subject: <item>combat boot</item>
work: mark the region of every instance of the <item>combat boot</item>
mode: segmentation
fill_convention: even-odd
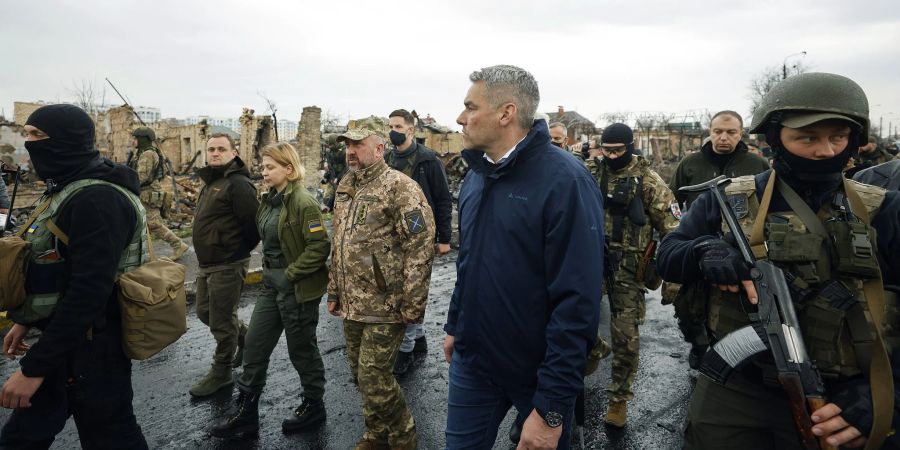
[[[386,443],[382,443],[371,439],[363,438],[358,442],[354,448],[354,450],[391,450],[391,447]]]
[[[235,437],[239,435],[257,435],[259,430],[259,424],[258,405],[260,394],[245,392],[239,389],[239,393],[234,406],[228,413],[228,417],[211,428],[209,433],[213,436],[223,438],[228,438]]]
[[[688,363],[690,368],[695,370],[699,370],[704,356],[708,349],[707,345],[692,344],[692,347],[689,354],[688,359]]]
[[[421,355],[427,353],[427,341],[424,335],[420,337],[415,339],[414,344],[413,353],[417,355]]]
[[[322,423],[326,420],[326,410],[322,400],[314,400],[303,398],[301,405],[296,408],[282,423],[282,430],[286,433],[314,428]]]
[[[399,352],[395,362],[393,369],[393,374],[397,376],[401,376],[406,374],[409,370],[413,362],[413,352]]]
[[[608,407],[607,416],[606,414],[605,422],[610,425],[616,427],[621,428],[625,426],[627,421],[627,401],[610,401]]]
[[[233,386],[234,381],[230,367],[216,364],[213,365],[206,376],[190,388],[189,393],[195,397],[204,397],[209,396],[224,388]]]
[[[172,258],[171,256],[172,261],[176,261],[180,259],[187,251],[191,247],[187,243],[181,242],[179,246],[173,246],[173,253]]]

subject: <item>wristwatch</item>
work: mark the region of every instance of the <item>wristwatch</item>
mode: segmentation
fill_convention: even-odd
[[[546,424],[551,428],[556,428],[562,425],[563,421],[563,417],[560,413],[553,411],[547,411],[545,412],[538,409],[537,411],[539,415],[541,415]]]

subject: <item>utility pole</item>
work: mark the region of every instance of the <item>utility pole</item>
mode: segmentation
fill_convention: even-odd
[[[783,80],[787,78],[788,74],[787,73],[787,68],[786,61],[790,58],[796,56],[806,56],[807,52],[805,51],[801,51],[801,52],[793,54],[786,56],[783,60]]]

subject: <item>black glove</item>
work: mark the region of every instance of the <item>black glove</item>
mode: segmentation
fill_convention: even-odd
[[[720,239],[709,239],[694,245],[694,251],[699,262],[700,268],[706,279],[715,285],[740,285],[742,280],[750,280],[750,269],[737,249],[724,240]]]
[[[830,396],[829,401],[841,408],[841,417],[849,424],[857,428],[864,436],[868,436],[871,431],[873,423],[873,410],[870,387],[865,379],[857,379],[842,383],[830,389]]]

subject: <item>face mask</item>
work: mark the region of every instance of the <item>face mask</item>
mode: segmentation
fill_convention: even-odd
[[[564,147],[562,143],[555,142],[551,141],[551,144],[560,148],[563,149]]]
[[[606,165],[611,169],[615,171],[621,170],[631,162],[633,154],[630,150],[626,150],[622,155],[614,159],[610,158],[604,158],[603,160]]]
[[[405,133],[401,133],[394,130],[391,130],[389,134],[389,139],[393,145],[397,146],[401,145],[406,142],[407,136]]]

